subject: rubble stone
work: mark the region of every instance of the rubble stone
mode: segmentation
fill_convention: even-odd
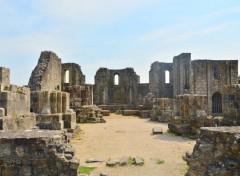
[[[203,127],[200,132],[199,137],[191,155],[187,153],[183,158],[187,163],[189,167],[188,172],[184,175],[189,176],[199,175],[197,176],[212,175],[216,176],[221,175],[239,175],[240,171],[239,162],[240,164],[240,127]]]
[[[71,147],[67,140],[66,136],[60,131],[48,131],[32,130],[28,130],[15,133],[16,132],[0,132],[0,148],[1,152],[0,159],[1,164],[0,167],[1,174],[6,175],[62,175],[60,174],[68,175],[77,176],[77,172],[79,164],[79,160],[73,157],[75,153],[69,154],[68,151]],[[62,154],[66,151],[63,157],[62,159]],[[57,138],[54,136],[58,136]]]

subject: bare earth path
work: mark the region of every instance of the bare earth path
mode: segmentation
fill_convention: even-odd
[[[129,117],[112,114],[104,119],[108,122],[104,124],[81,124],[82,134],[78,137],[72,140],[73,145],[76,150],[76,155],[80,160],[80,165],[98,167],[94,171],[98,176],[100,172],[108,173],[109,176],[182,176],[186,171],[187,167],[186,163],[182,160],[182,155],[184,155],[186,151],[192,151],[195,141],[167,133],[167,124],[152,122],[147,119],[141,119],[137,117],[129,116]],[[105,166],[105,163],[86,164],[85,162],[87,158],[100,158],[106,161],[110,158],[113,159],[119,159],[125,156],[141,156],[145,161],[144,166],[130,166],[109,168]],[[164,134],[156,135],[152,135],[152,127],[162,127]],[[164,164],[155,164],[158,159],[165,160]]]

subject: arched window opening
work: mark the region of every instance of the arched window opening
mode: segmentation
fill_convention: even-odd
[[[117,73],[114,77],[114,85],[119,85],[119,75]]]
[[[165,72],[165,82],[166,84],[170,83],[170,73],[167,69]]]
[[[66,70],[65,72],[64,83],[69,83],[69,79],[70,81],[69,76],[70,78],[69,70]]]
[[[212,96],[212,113],[214,114],[218,114],[222,113],[222,97],[221,93],[217,92],[215,92]]]

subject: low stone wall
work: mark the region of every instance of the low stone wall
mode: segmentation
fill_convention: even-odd
[[[21,115],[28,114],[30,111],[30,89],[26,87],[21,87],[14,85],[6,85],[0,84],[0,107],[5,109],[5,116],[12,116],[15,114]]]
[[[103,110],[108,110],[112,113],[113,113],[119,110],[130,110],[137,109],[141,109],[141,108],[140,106],[126,105],[96,105]]]
[[[68,142],[65,135],[60,131],[51,131],[29,130],[16,133],[12,132],[0,132],[0,175],[5,176],[29,176],[35,175],[37,176],[50,175],[77,176],[79,164],[79,160],[74,157],[74,151]]]
[[[183,94],[185,95],[180,95],[176,96],[176,114],[182,117],[187,121],[192,117],[193,117],[196,115],[196,111],[199,110],[205,110],[205,112],[208,112],[207,96],[206,95],[188,94]]]
[[[51,114],[37,114],[36,117],[36,122],[40,129],[61,130],[64,129],[74,129],[76,126],[76,113],[74,112],[70,113],[69,111],[69,113]]]
[[[139,110],[123,110],[123,115],[126,116],[134,116],[139,114]]]
[[[173,99],[167,98],[154,98],[153,101],[153,107],[151,115],[151,120],[162,122],[168,122],[171,116],[172,117],[174,115],[173,106]]]
[[[24,115],[25,116],[21,115],[22,116],[15,114],[16,115],[9,117],[11,116],[0,117],[0,130],[4,130],[6,131],[11,130],[16,131],[21,130],[25,130],[34,127],[36,124],[36,117],[34,113],[30,113],[32,114]]]
[[[223,101],[222,99],[223,105],[223,116],[224,118],[221,125],[228,126],[239,126],[240,124],[240,85],[226,85],[222,87],[221,91],[223,95]]]
[[[188,172],[187,170],[186,176],[205,176],[209,175],[214,176],[240,176],[240,126],[236,127],[203,127],[200,132],[199,137],[195,146],[194,147],[192,154],[187,153],[183,158],[187,163],[189,167]]]
[[[70,108],[70,94],[66,92],[56,91],[34,91],[36,92],[31,92],[31,108],[34,113],[39,114],[49,114],[66,113]]]
[[[150,118],[151,112],[153,111],[149,110],[139,110],[138,115],[143,118]]]
[[[109,116],[110,115],[110,111],[108,110],[102,110],[100,111],[103,116]]]

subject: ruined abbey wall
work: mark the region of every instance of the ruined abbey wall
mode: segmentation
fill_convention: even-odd
[[[214,93],[220,93],[220,95],[222,95],[221,88],[225,85],[230,85],[237,84],[238,70],[238,61],[236,60],[212,61],[214,60],[194,60],[191,64],[191,80],[190,89],[191,93],[196,94],[208,95],[208,105],[209,103],[208,112],[210,114],[215,113],[212,109],[212,103],[213,105],[212,98]],[[221,111],[218,112],[221,113]]]
[[[190,85],[190,73],[191,57],[191,53],[183,53],[179,55],[174,57],[173,60],[173,91],[174,97],[177,95],[188,93],[189,93]]]
[[[50,51],[42,51],[37,65],[35,68],[32,72],[31,76],[29,80],[28,86],[30,87],[31,91],[46,91],[61,90],[61,72],[62,74],[61,65],[61,61],[56,54]]]
[[[152,62],[151,68],[149,72],[149,89],[152,94],[153,92],[155,96],[159,98],[173,98],[173,64],[171,63],[154,62],[153,64]],[[166,74],[167,70],[169,73],[169,78],[166,78]],[[166,80],[169,79],[168,81]]]
[[[120,70],[112,70],[105,68],[100,68],[96,73],[95,77],[94,94],[94,103],[97,104],[136,104],[137,102],[137,98],[138,94],[137,93],[139,81],[139,77],[132,68],[128,68]],[[118,79],[118,84],[114,81],[117,81],[114,79]]]
[[[74,151],[70,145],[66,136],[60,131],[27,130],[29,131],[22,131],[17,133],[13,132],[0,132],[0,149],[1,153],[0,158],[0,175],[5,176],[14,176],[16,175],[25,176],[56,175],[54,176],[60,175],[77,176],[78,172],[79,160],[74,157]]]
[[[66,63],[62,64],[62,87],[68,86],[79,85],[84,85],[85,83],[85,75],[82,73],[81,68],[78,64],[72,63]],[[66,72],[69,71],[69,75],[67,76],[69,76],[68,81],[70,82],[66,82],[67,78],[66,79],[66,75],[67,77]]]

